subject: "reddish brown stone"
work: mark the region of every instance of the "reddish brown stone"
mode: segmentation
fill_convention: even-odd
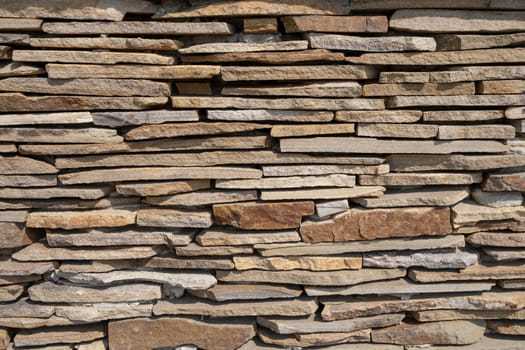
[[[38,240],[42,236],[41,232],[37,230],[27,229],[21,224],[6,222],[0,222],[0,249],[5,248],[15,248],[29,245],[34,241]]]

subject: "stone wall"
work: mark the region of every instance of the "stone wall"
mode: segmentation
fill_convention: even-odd
[[[522,195],[525,190],[525,92],[525,0],[249,0],[239,1],[45,0],[0,1],[0,349],[150,350],[155,349],[263,350],[267,349],[384,350],[450,350],[525,350],[525,212]]]

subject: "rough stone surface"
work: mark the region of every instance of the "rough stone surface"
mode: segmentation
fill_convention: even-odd
[[[369,37],[365,38],[356,36],[351,36],[331,34],[308,34],[308,40],[311,47],[315,48],[337,50],[379,52],[412,51],[436,51],[436,43],[433,38],[423,37],[405,37],[401,36],[379,37]]]
[[[439,187],[432,187],[422,190],[417,190],[411,191],[409,190],[398,192],[393,191],[376,198],[372,198],[368,197],[364,198],[353,198],[352,201],[357,203],[366,208],[382,208],[399,207],[422,206],[451,206],[461,201],[469,196],[469,192],[466,188],[460,189],[448,189],[441,186]]]
[[[15,345],[20,347],[31,346],[35,346],[60,343],[71,344],[94,340],[96,339],[103,338],[105,333],[102,325],[96,324],[77,327],[55,327],[46,329],[24,330],[20,331],[14,338]]]
[[[212,225],[211,213],[208,211],[186,211],[171,209],[160,209],[149,208],[145,209],[140,209],[137,213],[137,225],[142,226],[165,227],[193,227],[197,228],[204,227],[208,227]]]
[[[190,291],[190,293],[196,296],[216,301],[254,300],[265,299],[295,298],[301,295],[302,291],[299,287],[264,284],[218,284],[204,291]]]
[[[222,229],[208,229],[210,230],[205,230],[196,237],[196,242],[203,246],[231,246],[257,244],[269,243],[292,242],[300,241],[300,237],[296,231],[246,231]]]
[[[330,66],[293,66],[271,67],[245,67],[241,66],[237,67],[233,66],[223,67],[221,70],[221,77],[226,81],[242,81],[251,80],[255,81],[274,80],[296,80],[294,79],[308,80],[335,79],[333,80],[358,79],[372,79],[377,76],[377,72],[372,68],[366,66],[350,65],[332,65]]]
[[[363,254],[363,266],[368,267],[390,268],[418,266],[430,269],[455,269],[468,267],[478,262],[478,254],[466,251],[434,250],[430,251],[420,251],[404,253],[400,252],[390,253],[392,252],[366,253]]]
[[[363,265],[361,256],[347,257],[292,257],[288,258],[282,257],[267,257],[269,258],[251,256],[253,257],[234,257],[235,268],[238,270],[245,270],[254,269],[275,271],[276,270],[297,270],[324,271],[335,270],[360,269]]]
[[[314,83],[290,86],[281,86],[279,85],[266,87],[253,87],[249,86],[245,87],[226,87],[221,90],[222,95],[240,96],[244,95],[257,96],[300,96],[323,97],[357,97],[362,95],[362,90],[361,85],[356,82],[330,82]],[[325,125],[326,127],[330,127],[332,125]]]

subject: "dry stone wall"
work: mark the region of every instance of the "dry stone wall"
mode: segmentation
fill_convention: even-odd
[[[519,350],[525,347],[525,138],[525,0],[247,0],[243,1],[43,0],[0,1],[0,349],[158,350],[163,349],[255,350],[312,348],[330,350]]]

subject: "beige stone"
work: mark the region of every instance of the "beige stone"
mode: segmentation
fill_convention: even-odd
[[[344,81],[340,82],[336,81],[334,82],[329,82],[313,83],[288,85],[288,86],[279,85],[267,86],[268,85],[254,87],[250,86],[242,87],[233,86],[235,87],[226,86],[221,91],[221,95],[240,96],[248,95],[251,96],[294,96],[317,97],[356,97],[361,96],[362,92],[361,86],[359,83],[351,81]]]
[[[468,188],[458,188],[454,187],[448,188],[441,186],[439,187],[432,187],[421,190],[408,190],[392,192],[388,192],[383,195],[376,198],[369,197],[363,198],[353,198],[352,201],[357,203],[366,208],[387,208],[398,207],[421,206],[451,206],[459,202],[468,197],[470,193]]]
[[[255,200],[258,198],[257,191],[252,191],[248,190],[242,191],[213,190],[211,191],[202,191],[180,194],[169,196],[149,197],[145,198],[144,202],[152,205],[169,206],[167,205],[189,206],[193,206],[213,204],[229,203],[234,202]]]
[[[429,310],[427,311],[419,311],[411,312],[411,315],[420,322],[447,321],[459,320],[462,319],[467,320],[486,319],[484,320],[494,319],[521,317],[522,311],[506,310]]]
[[[434,122],[451,122],[460,121],[462,122],[473,121],[497,120],[504,117],[503,111],[483,110],[460,110],[454,111],[444,110],[442,111],[427,111],[423,112],[423,121]]]
[[[282,271],[266,271],[256,270],[234,271],[217,271],[217,279],[220,281],[233,282],[265,282],[269,283],[325,286],[342,286],[353,285],[365,282],[398,278],[404,276],[406,273],[405,269],[362,269],[358,270],[344,270],[324,272],[322,271],[306,271],[302,270]]]
[[[245,245],[267,243],[290,242],[295,242],[300,241],[300,237],[296,231],[245,231],[222,229],[210,229],[204,231],[196,237],[196,242],[203,246],[220,246]]]
[[[75,325],[75,322],[69,320],[61,317],[52,316],[48,318],[24,317],[14,317],[4,318],[0,319],[0,325],[4,327],[20,329],[31,329],[44,327],[67,326],[71,325]],[[51,346],[51,350],[70,350],[73,349],[69,346],[58,346],[52,347]],[[46,350],[50,348],[48,346]]]
[[[16,145],[12,144],[0,144],[0,153],[15,153],[17,152],[17,148]]]
[[[304,201],[302,202],[289,202],[267,203],[245,202],[246,203],[215,205],[213,207],[213,213],[216,224],[232,226],[237,228],[246,229],[264,230],[296,228],[300,225],[302,216],[312,215],[314,212],[314,206],[312,201]]]
[[[501,47],[516,45],[525,42],[525,34],[521,33],[513,33],[511,34],[483,35],[453,34],[437,35],[436,39],[439,50],[464,50],[477,49]]]
[[[13,284],[15,285],[1,286],[0,289],[0,302],[8,302],[17,300],[24,292],[25,290],[24,285],[23,285]]]
[[[329,80],[327,79],[340,80],[373,79],[377,76],[377,71],[370,67],[357,65],[329,65],[327,66],[284,66],[276,67],[254,66],[247,67],[243,66],[226,66],[221,68],[221,77],[225,82],[236,81],[242,81],[287,80]]]
[[[179,50],[180,53],[185,54],[202,54],[217,53],[240,52],[253,52],[276,51],[293,51],[304,50],[308,48],[308,42],[304,40],[292,40],[288,41],[255,43],[246,43],[242,42],[234,43],[210,43],[193,45]]]
[[[443,71],[430,72],[429,79],[433,82],[449,82],[472,81],[492,80],[511,79],[523,79],[525,74],[525,66],[521,65],[515,66],[470,66],[453,68]],[[482,50],[474,50],[480,54]],[[467,51],[454,51],[457,52],[469,52]],[[484,50],[490,52],[493,50]],[[499,51],[494,53],[499,54]]]
[[[23,64],[16,62],[9,62],[7,63],[0,63],[0,77],[23,76],[27,76],[40,74],[46,72],[43,68],[31,65]]]
[[[476,252],[462,251],[457,250],[437,250],[427,251],[405,252],[371,252],[363,254],[363,266],[368,267],[390,268],[401,267],[407,267],[418,266],[430,269],[445,269],[464,268],[475,264],[479,261],[479,256]]]
[[[392,72],[388,71],[380,72],[379,83],[384,84],[389,84],[412,83],[426,83],[430,82],[430,78],[431,72],[414,72],[398,71]]]
[[[116,185],[116,191],[122,195],[133,196],[140,196],[144,197],[149,196],[155,196],[176,195],[174,194],[189,192],[206,189],[210,189],[210,180],[189,180],[185,181],[160,182],[140,183],[129,183]],[[242,180],[223,180],[226,181],[244,181]]]
[[[354,133],[354,124],[311,124],[307,125],[274,125],[271,130],[271,137],[284,137],[305,136],[314,135],[337,134],[341,134]]]
[[[202,65],[198,66],[194,65],[188,65],[182,66],[178,65],[159,66],[137,65],[103,65],[63,64],[58,64],[50,63],[46,65],[46,70],[49,78],[57,79],[94,78],[111,78],[152,79],[208,79],[220,74],[220,66]],[[107,107],[104,109],[112,109]]]
[[[368,329],[350,332],[320,333],[287,335],[280,335],[264,330],[264,328],[258,328],[258,338],[265,343],[278,345],[279,348],[286,347],[301,347],[324,346],[338,344],[352,343],[352,347],[358,343],[369,342],[371,330]]]
[[[438,4],[433,0],[354,0],[351,4],[351,10],[386,10],[409,9],[415,8],[428,9],[463,9],[467,8],[472,9],[520,9],[525,8],[522,4],[512,0],[491,1],[481,0],[467,0],[460,3],[454,0],[441,0]],[[444,349],[449,350],[449,348]]]
[[[108,326],[108,339],[110,348],[117,350],[148,350],[156,348],[193,344],[209,350],[234,350],[255,336],[255,329],[253,324],[242,321],[234,324],[224,322],[219,324],[180,318],[163,317],[158,319],[140,318],[110,322]],[[176,329],[178,332],[167,332],[166,329]],[[133,330],[141,328],[142,332],[137,332]],[[150,335],[144,338],[144,334]]]
[[[471,244],[477,246],[482,246],[505,247],[512,248],[521,247],[525,247],[525,233],[521,232],[514,232],[510,233],[504,232],[478,232],[473,234],[466,237],[466,241]]]
[[[286,33],[314,32],[348,33],[366,32],[375,33],[386,33],[388,30],[388,20],[386,16],[333,16],[312,15],[308,16],[290,16],[282,18]]]
[[[523,196],[518,192],[486,192],[479,189],[477,189],[472,192],[472,198],[478,203],[486,206],[495,207],[507,207],[518,206],[523,203]]]
[[[356,177],[351,175],[339,174],[331,174],[333,175],[309,176],[277,177],[269,178],[265,178],[254,180],[217,180],[215,184],[215,188],[234,189],[263,189],[286,188],[298,188],[321,187],[354,187],[356,182]]]
[[[134,38],[106,37],[53,37],[43,38],[33,37],[29,40],[31,47],[75,49],[99,49],[122,50],[129,50],[146,51],[150,50],[159,51],[175,51],[182,47],[183,43],[177,40],[167,39]]]
[[[165,227],[194,227],[198,228],[205,227],[210,227],[213,223],[211,213],[206,210],[197,211],[169,209],[164,209],[144,208],[137,211],[137,225],[142,226]]]
[[[420,120],[422,115],[422,111],[404,110],[385,110],[381,111],[337,111],[335,120],[344,122],[367,123],[414,123]]]
[[[436,125],[428,125],[416,124],[412,125],[391,123],[387,124],[377,123],[361,123],[358,125],[357,134],[359,136],[377,137],[400,138],[414,138],[418,139],[425,138],[433,138],[437,136],[439,127]]]
[[[205,298],[216,301],[227,301],[250,300],[271,299],[296,298],[303,293],[301,287],[264,284],[218,284],[206,290],[202,290],[190,291],[191,294],[201,298]]]
[[[512,173],[498,174],[489,174],[483,185],[483,191],[518,191],[522,192],[525,191],[525,173],[517,172]]]
[[[157,255],[160,249],[153,247],[143,247],[139,246],[123,248],[119,247],[115,248],[111,247],[105,248],[90,249],[74,248],[50,247],[43,243],[38,242],[31,245],[18,251],[12,255],[13,259],[20,261],[42,261],[65,260],[103,260],[126,259],[133,259],[148,258]]]
[[[492,320],[488,322],[488,328],[493,331],[499,334],[514,335],[525,335],[525,321],[521,320],[517,321],[505,320]]]
[[[56,327],[31,330],[23,330],[17,333],[14,339],[15,346],[19,347],[34,346],[52,344],[73,344],[103,338],[105,335],[105,331],[103,325],[99,324],[88,325],[69,327]]]
[[[30,35],[28,34],[14,33],[0,33],[0,44],[5,44],[10,45],[15,44],[21,45],[25,45],[29,44],[30,40]]]
[[[519,350],[522,341],[518,338],[512,338],[490,337],[483,337],[481,340],[471,345],[462,345],[461,348],[463,350],[491,350],[495,349],[502,350]],[[431,346],[425,349],[432,350],[456,350],[458,346]]]
[[[27,216],[29,212],[25,210],[6,210],[0,212],[0,222],[24,223],[26,222]]]
[[[314,200],[323,199],[340,199],[366,197],[379,197],[384,194],[385,188],[380,186],[359,186],[350,188],[340,187],[335,188],[309,189],[304,190],[302,189],[274,190],[265,190],[261,191],[261,200],[299,200],[316,199]]]
[[[317,302],[313,299],[303,299],[268,301],[248,301],[246,302],[240,301],[228,303],[221,303],[190,298],[180,299],[174,302],[163,300],[157,302],[153,309],[154,315],[196,315],[217,317],[264,316],[274,316],[278,315],[297,316],[305,316],[314,314],[318,307]]]
[[[92,323],[109,320],[138,317],[147,317],[152,315],[152,304],[124,303],[110,304],[112,303],[102,303],[98,304],[76,305],[59,306],[55,307],[55,314],[59,317],[78,323]]]
[[[113,191],[113,186],[107,186],[105,187],[81,187],[59,188],[55,187],[30,189],[16,188],[0,188],[0,198],[17,199],[40,199],[63,198],[97,199],[104,197]]]
[[[39,31],[43,20],[39,19],[25,18],[4,18],[0,26],[0,30],[5,31]]]
[[[408,275],[412,281],[427,283],[430,282],[457,281],[469,281],[495,279],[518,279],[525,278],[525,274],[523,272],[523,265],[499,265],[494,266],[478,265],[473,265],[457,272],[435,271],[429,271],[418,269],[417,268],[410,271]]]
[[[61,113],[39,113],[17,114],[4,114],[0,116],[0,125],[4,126],[17,125],[27,125],[50,124],[76,124],[93,123],[93,118],[89,112],[65,112]],[[0,85],[7,80],[8,79],[0,80]]]
[[[0,200],[0,208],[5,209],[41,209],[46,211],[51,210],[67,210],[90,209],[107,209],[113,207],[137,207],[140,203],[140,197],[105,197],[105,198],[94,200],[86,200],[65,198],[61,199],[41,200]]]
[[[387,102],[387,106],[391,108],[405,107],[434,106],[456,106],[460,107],[481,106],[508,106],[525,104],[525,98],[521,95],[469,95],[447,96],[407,96],[391,97]]]
[[[523,107],[510,107],[506,109],[505,113],[505,117],[508,119],[525,119],[525,108]]]
[[[345,174],[357,175],[366,174],[384,174],[389,172],[389,164],[382,164],[377,166],[347,165],[299,165],[285,166],[287,165],[279,166],[263,166],[264,176],[269,177],[292,176],[312,176],[316,175]]]
[[[455,155],[426,155],[422,156],[414,155],[392,155],[387,157],[387,161],[392,171],[400,172],[429,171],[453,170],[464,171],[474,171],[491,169],[516,167],[525,165],[525,156],[509,154],[505,155],[489,155],[467,156],[459,154]]]
[[[436,41],[432,38],[425,37],[405,36],[369,37],[352,36],[335,34],[323,34],[311,33],[307,35],[309,43],[312,48],[328,49],[333,50],[357,51],[374,52],[418,51],[436,51]]]
[[[78,212],[73,211],[51,212],[33,212],[29,214],[27,222],[27,227],[50,228],[76,229],[81,228],[104,227],[116,227],[134,224],[136,215],[134,211],[115,209]]]
[[[517,260],[521,260],[525,258],[525,254],[524,254],[522,249],[512,249],[490,248],[483,248],[483,252],[487,255],[493,260],[504,263],[508,261],[512,263],[512,261]]]
[[[3,279],[7,276],[19,276],[42,275],[56,268],[56,264],[52,262],[20,262],[9,259],[0,261],[0,275]]]
[[[238,62],[255,62],[261,64],[276,64],[283,65],[296,64],[302,62],[317,62],[321,61],[336,62],[340,62],[345,61],[345,57],[343,53],[338,53],[320,49],[288,52],[278,52],[248,53],[233,53],[202,55],[188,55],[182,56],[182,63],[209,63]]]
[[[197,111],[179,111],[158,110],[154,111],[121,112],[97,112],[92,114],[93,122],[96,125],[100,125],[113,127],[117,127],[131,125],[154,124],[159,124],[167,122],[187,122],[191,121],[194,122],[199,120],[199,116]],[[122,81],[130,82],[131,81],[127,79]],[[143,79],[137,82],[144,82]]]
[[[31,62],[49,62],[72,63],[108,64],[127,63],[140,64],[169,65],[175,63],[174,58],[172,57],[155,54],[145,53],[112,52],[82,51],[47,50],[14,50],[12,56],[12,61]]]
[[[439,185],[467,185],[481,182],[483,178],[481,173],[448,173],[435,172],[431,173],[394,173],[379,175],[359,175],[359,181],[360,185],[398,186],[416,186]]]
[[[2,128],[0,132],[0,141],[17,142],[53,143],[57,141],[63,143],[85,142],[86,143],[116,143],[122,141],[122,137],[117,135],[116,130],[112,130],[97,128],[71,129],[59,129],[37,128]]]
[[[8,304],[3,304],[0,308],[0,313],[3,317],[7,318],[18,317],[27,317],[44,318],[51,317],[54,313],[54,307],[49,305],[37,304],[29,302],[29,298],[22,298],[16,302]]]
[[[243,18],[243,32],[249,34],[274,34],[278,33],[278,24],[276,18],[255,17],[257,18]]]
[[[38,240],[41,236],[40,232],[26,228],[22,222],[22,224],[9,222],[0,222],[0,232],[2,232],[2,235],[0,235],[0,249],[13,248],[17,248],[29,245],[33,242]]]
[[[0,175],[14,175],[37,174],[54,174],[59,171],[52,165],[42,161],[38,161],[31,158],[17,156],[9,157],[0,156]]]
[[[176,255],[181,256],[193,257],[198,256],[227,256],[243,254],[249,254],[253,253],[253,248],[249,246],[208,246],[204,247],[194,243],[191,243],[186,246],[182,247],[175,247]]]
[[[515,131],[514,127],[507,125],[445,125],[441,125],[439,128],[438,139],[444,140],[465,139],[509,139],[515,137]]]
[[[521,206],[509,207],[493,208],[481,205],[469,200],[456,204],[452,209],[453,224],[462,224],[475,223],[479,221],[515,220],[520,221],[523,215],[525,215],[524,208]]]
[[[388,84],[367,84],[363,86],[363,96],[399,96],[422,95],[430,95],[434,96],[445,95],[473,95],[476,91],[474,83],[468,82],[462,83],[410,83]]]
[[[502,80],[500,81],[496,80],[491,81],[483,81],[479,83],[478,87],[478,91],[483,94],[519,94],[525,92],[525,80]]]
[[[239,256],[233,258],[236,270],[247,270],[254,269],[274,271],[279,270],[283,271],[294,270],[326,271],[335,270],[339,270],[358,269],[362,268],[362,260],[361,256],[337,257],[316,257],[312,256],[298,257],[269,257],[245,256],[243,257]]]

